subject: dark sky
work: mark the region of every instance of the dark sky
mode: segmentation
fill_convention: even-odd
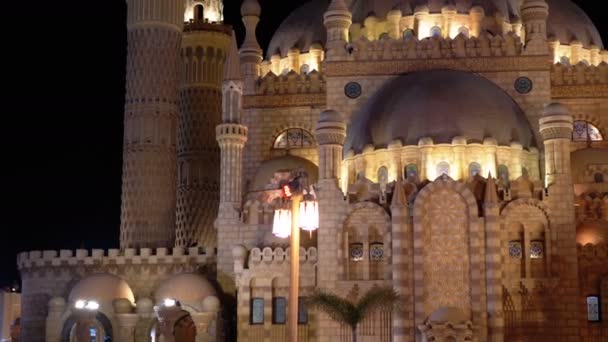
[[[124,0],[92,1],[63,0],[59,1],[37,1],[29,5],[3,9],[4,16],[2,89],[2,132],[0,139],[2,150],[0,174],[2,202],[0,213],[0,287],[18,278],[15,266],[16,252],[45,249],[109,248],[118,246],[120,212],[122,129],[126,43],[126,5]],[[263,13],[258,31],[261,43],[265,46],[276,28],[287,14],[305,0],[261,0]],[[608,38],[607,24],[599,21],[603,2],[595,0],[575,1],[590,15],[599,28],[604,39]],[[239,14],[240,0],[225,0],[225,22],[235,25],[240,40],[243,34]]]

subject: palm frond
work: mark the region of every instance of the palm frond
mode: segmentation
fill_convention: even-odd
[[[317,289],[309,296],[307,298],[306,302],[309,308],[314,309],[318,309],[326,313],[330,318],[339,323],[345,324],[353,328],[359,323],[360,317],[356,308],[351,302],[338,296],[323,290]]]
[[[398,293],[391,287],[374,287],[363,295],[356,305],[357,310],[362,318],[363,317],[376,310],[381,310],[392,311],[401,305],[401,299]]]

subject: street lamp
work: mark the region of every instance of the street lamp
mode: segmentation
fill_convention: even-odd
[[[319,217],[318,206],[312,186],[307,189],[300,186],[299,181],[294,181],[289,184],[283,186],[282,190],[283,194],[283,202],[280,207],[275,210],[273,224],[273,234],[278,237],[282,238],[291,237],[290,242],[291,263],[290,286],[290,293],[288,303],[288,333],[290,342],[298,342],[298,310],[299,288],[299,274],[300,228],[311,233],[319,227]],[[288,207],[291,202],[291,208]]]

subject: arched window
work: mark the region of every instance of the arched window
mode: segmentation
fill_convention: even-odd
[[[566,56],[562,56],[560,59],[560,64],[564,65],[565,66],[570,66],[570,59]]]
[[[586,121],[578,120],[574,122],[572,137],[573,141],[602,141],[603,137],[597,127]]]
[[[415,32],[411,29],[406,29],[403,33],[403,40],[408,41],[413,40],[415,36]]]
[[[300,72],[302,75],[307,74],[310,72],[310,66],[307,64],[303,64],[300,69]]]
[[[195,21],[200,21],[204,20],[204,8],[202,4],[199,4],[194,7],[194,13]]]
[[[579,62],[582,63],[587,66],[591,65],[590,64],[588,60],[584,59],[583,59]]]
[[[311,148],[315,146],[315,141],[311,133],[306,130],[299,128],[291,128],[281,133],[275,140],[273,148],[276,149],[286,149],[307,148]]]
[[[412,183],[416,183],[418,179],[418,173],[417,166],[414,164],[410,164],[406,166],[405,171],[405,178],[408,182]]]
[[[381,34],[379,38],[379,40],[388,40],[390,38],[388,34],[388,33],[385,32]]]
[[[378,182],[380,184],[380,188],[384,191],[386,190],[386,186],[388,182],[388,168],[384,166],[383,166],[379,168],[377,176]]]
[[[481,165],[475,162],[474,162],[470,164],[469,169],[469,177],[474,177],[477,175],[481,175],[482,169],[481,170]]]
[[[438,177],[445,174],[449,176],[450,174],[450,164],[444,161],[442,162],[440,162],[437,166],[437,177]]]
[[[458,34],[462,34],[464,37],[469,38],[469,29],[466,27],[463,26],[458,29]]]
[[[498,178],[501,185],[506,188],[509,184],[509,171],[507,166],[505,165],[499,165],[498,170]]]
[[[435,26],[430,29],[430,37],[441,37],[442,35],[442,31],[440,27],[436,26]]]

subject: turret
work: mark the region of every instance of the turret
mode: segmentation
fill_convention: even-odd
[[[324,15],[324,24],[327,30],[327,54],[326,56],[327,60],[335,60],[344,59],[346,56],[346,51],[345,47],[349,40],[349,30],[352,23],[352,15],[344,1],[345,0],[332,0],[327,10]]]
[[[525,49],[526,54],[542,55],[549,54],[547,40],[547,20],[549,13],[549,7],[545,0],[525,0],[521,6],[521,15],[522,21],[525,31],[525,40],[526,44]]]
[[[197,1],[187,0],[185,15],[186,21],[181,48],[179,117],[177,130],[178,152],[177,206],[176,215],[176,247],[190,247],[196,245],[213,248],[217,245],[216,231],[213,225],[217,214],[219,205],[220,161],[220,149],[215,137],[215,127],[221,123],[222,81],[219,75],[223,74],[225,60],[232,37],[232,30],[221,22],[222,1],[214,0],[207,2],[205,7]]]
[[[340,177],[341,164],[344,144],[346,136],[346,125],[342,117],[338,112],[331,110],[326,110],[320,114],[315,133],[319,146],[319,180],[333,179],[338,180]]]
[[[124,130],[122,201],[120,248],[154,247],[173,246],[175,229],[176,177],[177,159],[175,134],[178,115],[178,64],[183,24],[183,1],[175,0],[128,0],[128,44]]]
[[[250,95],[255,94],[255,84],[260,74],[260,65],[263,58],[262,51],[257,40],[256,34],[256,30],[261,12],[261,8],[257,0],[245,0],[241,7],[242,20],[245,26],[246,33],[245,38],[240,50],[240,60],[244,85],[244,95]]]

